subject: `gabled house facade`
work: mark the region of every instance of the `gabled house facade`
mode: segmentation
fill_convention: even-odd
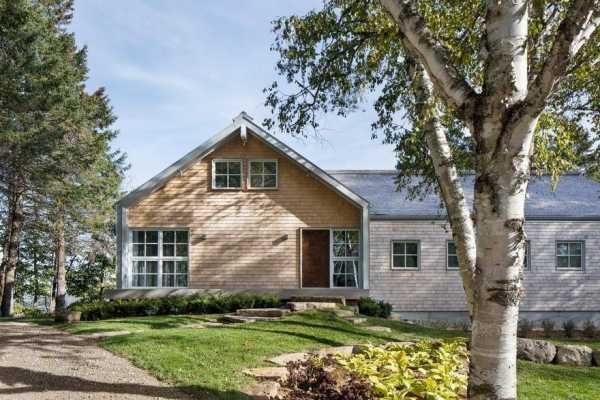
[[[413,319],[457,319],[466,316],[466,305],[450,230],[436,195],[430,195],[423,199],[409,199],[404,192],[395,190],[395,171],[324,171],[258,126],[243,112],[226,128],[118,202],[118,288],[110,293],[112,298],[167,295],[219,291],[248,291],[273,292],[283,296],[343,296],[350,300],[369,295],[390,302],[401,316]],[[553,193],[548,177],[532,179],[526,211],[527,257],[524,277],[526,293],[521,312],[533,319],[600,319],[600,185],[579,175],[566,175]]]

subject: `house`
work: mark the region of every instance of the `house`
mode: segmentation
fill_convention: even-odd
[[[217,291],[269,291],[287,297],[300,295],[317,296],[332,295],[355,299],[365,295],[389,301],[400,316],[412,319],[457,319],[466,316],[466,305],[450,230],[438,197],[432,193],[423,199],[409,199],[394,183],[395,171],[324,171],[258,126],[247,114],[241,113],[230,125],[121,200],[118,205],[118,288],[110,293],[111,298],[167,295]],[[554,193],[548,177],[535,178],[530,182],[526,210],[527,253],[524,279],[526,292],[521,312],[529,319],[600,319],[600,185],[576,173],[563,176]],[[465,188],[472,188],[472,182],[466,182]]]

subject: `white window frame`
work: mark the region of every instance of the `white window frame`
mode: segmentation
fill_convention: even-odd
[[[244,168],[244,164],[242,159],[213,159],[212,162],[211,178],[212,184],[212,190],[239,190],[243,189]],[[216,163],[220,162],[228,162],[226,163],[236,162],[240,164],[240,185],[237,187],[216,187]],[[230,174],[228,173],[225,175],[228,177],[227,181],[229,184],[229,178]],[[223,175],[222,173],[218,175]]]
[[[330,288],[357,288],[361,287],[359,280],[361,277],[361,239],[360,230],[355,228],[336,228],[330,230]],[[334,251],[334,236],[335,232],[342,232],[340,231],[346,232],[348,231],[357,232],[358,236],[358,241],[357,245],[358,249],[358,256],[335,256]],[[352,287],[348,286],[335,286],[334,277],[334,271],[335,261],[356,261],[357,269],[355,274],[355,278],[356,286]]]
[[[135,228],[130,228],[128,233],[129,239],[129,250],[131,255],[130,260],[129,287],[135,289],[149,289],[168,288],[172,289],[183,288],[188,288],[190,280],[191,252],[191,231],[187,228],[166,228],[144,227],[139,227]],[[157,256],[150,257],[144,256],[135,256],[133,250],[133,231],[154,231],[158,233],[158,249]],[[163,233],[166,231],[183,231],[187,232],[187,257],[175,256],[163,257]],[[186,286],[162,286],[163,268],[163,261],[175,261],[175,272],[177,267],[176,264],[177,261],[183,261],[187,262],[187,273]],[[157,286],[134,286],[134,271],[134,265],[136,261],[157,261]],[[175,273],[175,275],[183,275]],[[175,276],[175,284],[177,283]],[[176,245],[175,250],[176,253]]]
[[[453,240],[447,240],[446,243],[446,269],[449,271],[458,271],[460,270],[460,266],[457,253],[453,254],[449,254],[449,247],[450,243],[453,243],[455,247],[455,252],[456,250],[456,242]],[[455,267],[450,267],[450,256],[456,257],[457,261],[458,267],[454,268]]]
[[[279,181],[278,177],[279,173],[278,160],[276,159],[249,159],[247,165],[248,163],[247,184],[247,188],[250,190],[274,190],[278,189],[278,185]],[[252,170],[251,165],[254,162],[275,162],[275,187],[255,187],[251,185]],[[262,175],[264,180],[264,173]],[[270,173],[265,175],[271,175]],[[263,167],[264,169],[264,164]]]
[[[421,266],[421,241],[412,239],[395,239],[390,241],[390,269],[398,271],[419,271]],[[394,267],[394,243],[402,243],[400,242],[411,243],[417,243],[417,266],[413,268],[403,267]],[[404,255],[406,258],[406,253]]]
[[[578,240],[555,240],[555,271],[585,271],[585,240]],[[570,267],[570,259],[572,256],[569,249],[567,255],[569,262],[569,267],[565,268],[566,267],[559,267],[558,262],[558,256],[559,258],[558,249],[558,245],[564,243],[569,244],[573,243],[577,243],[581,244],[581,254],[577,255],[581,257],[581,263],[580,267]]]

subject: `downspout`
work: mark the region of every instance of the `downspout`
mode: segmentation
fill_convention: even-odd
[[[368,204],[363,206],[362,211],[361,225],[362,241],[362,278],[363,282],[362,287],[364,289],[369,289],[369,282],[370,266],[369,262],[370,258],[369,233],[370,226],[369,225],[369,211]]]

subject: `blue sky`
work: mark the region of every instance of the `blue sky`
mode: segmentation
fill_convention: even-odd
[[[91,90],[101,86],[106,87],[118,119],[116,126],[121,132],[114,146],[127,153],[130,166],[124,185],[126,190],[131,190],[147,180],[227,125],[241,110],[245,110],[259,122],[267,116],[262,89],[276,79],[274,67],[276,57],[269,49],[273,38],[270,21],[279,16],[302,13],[319,6],[319,1],[266,0],[256,1],[230,0],[216,1],[172,0],[77,0],[72,27],[79,44],[88,46],[90,77],[88,85]],[[335,116],[323,119],[320,138],[298,139],[277,131],[272,132],[323,169],[391,169],[395,164],[392,148],[371,139],[370,125],[374,117],[370,107],[366,104],[364,109],[345,119]]]

